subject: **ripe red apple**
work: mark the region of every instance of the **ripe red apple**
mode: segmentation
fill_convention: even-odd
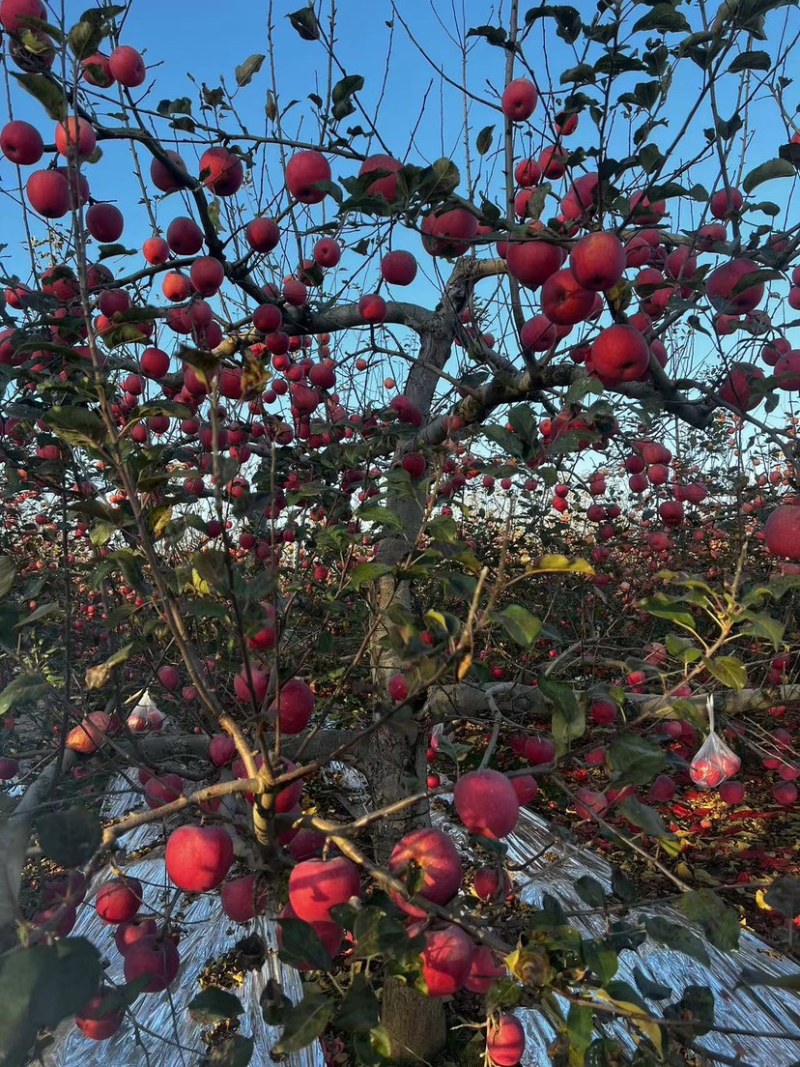
[[[125,956],[133,945],[144,939],[151,939],[156,937],[157,933],[156,921],[153,917],[137,916],[136,917],[117,926],[114,937],[116,947],[120,954]]]
[[[537,289],[545,282],[547,278],[561,267],[563,260],[562,250],[556,245],[543,240],[531,239],[524,241],[509,241],[506,256],[508,272],[527,288]]]
[[[251,664],[249,675],[245,667],[234,677],[234,690],[237,698],[241,703],[249,704],[254,702],[259,706],[263,703],[267,694],[270,676],[268,672],[259,669]]]
[[[422,223],[423,246],[429,254],[436,256],[457,257],[468,252],[477,233],[478,220],[471,212],[460,207],[440,213],[433,212],[425,216]]]
[[[142,249],[145,260],[152,265],[160,265],[164,263],[169,259],[170,251],[168,243],[162,237],[150,237],[144,243]]]
[[[386,314],[386,303],[380,295],[376,294],[365,294],[359,298],[359,310],[363,321],[370,324],[378,324],[384,321]]]
[[[728,262],[716,268],[708,277],[706,284],[706,293],[711,304],[718,312],[729,315],[743,314],[753,311],[762,300],[764,293],[764,285],[761,281],[743,288],[743,278],[760,270],[759,265],[754,261],[743,257]]]
[[[160,380],[165,376],[169,369],[170,359],[167,353],[157,348],[147,348],[142,354],[140,361],[141,370],[144,375],[155,380]],[[172,671],[176,668],[170,668]]]
[[[33,173],[28,179],[26,186],[26,196],[32,208],[46,218],[61,218],[69,212],[71,205],[70,189],[66,176],[58,170],[41,170]]]
[[[407,700],[409,693],[409,687],[406,678],[401,674],[395,674],[388,680],[387,687],[387,691],[391,699],[398,703]]]
[[[785,504],[777,507],[769,515],[764,526],[764,537],[767,550],[772,555],[785,557],[792,560],[800,560],[800,505],[792,504]]]
[[[224,879],[233,862],[234,856],[233,843],[227,829],[219,826],[186,825],[178,828],[171,833],[168,839],[165,852],[165,861],[167,873],[175,885],[187,892],[200,893],[216,888]]]
[[[115,1034],[119,1029],[124,1019],[125,1008],[116,1003],[116,991],[109,989],[105,989],[90,999],[87,1003],[77,1014],[75,1018],[75,1024],[88,1039],[100,1041],[106,1040]]]
[[[125,956],[124,971],[125,981],[129,984],[137,983],[142,979],[148,979],[141,992],[154,993],[163,991],[170,985],[177,975],[180,964],[179,953],[174,940],[169,935],[162,938],[142,939],[132,946]]]
[[[272,219],[259,217],[249,223],[245,232],[246,238],[252,249],[260,253],[267,253],[273,250],[278,244],[280,240],[280,232],[278,226]]]
[[[190,269],[190,277],[196,291],[203,297],[213,296],[220,290],[225,278],[224,265],[214,257],[208,256],[206,257],[199,257],[195,260]]]
[[[209,747],[209,757],[212,763],[216,767],[220,767],[228,764],[233,760],[236,753],[236,748],[232,739],[227,734],[216,734],[211,740]]]
[[[380,267],[382,276],[387,283],[404,286],[412,283],[417,273],[417,261],[411,253],[398,250],[389,253],[383,257]]]
[[[97,751],[105,742],[107,733],[111,724],[111,717],[104,712],[91,712],[81,723],[70,730],[66,740],[66,747],[76,752],[86,755],[90,755]]]
[[[650,795],[653,800],[657,802],[668,802],[673,799],[677,791],[677,786],[674,780],[669,776],[665,774],[659,774],[653,782],[650,789]]]
[[[8,757],[0,757],[0,781],[7,781],[12,779],[19,773],[19,762],[15,759]]]
[[[576,793],[576,812],[579,818],[584,819],[589,819],[593,816],[603,817],[608,807],[608,802],[605,796],[600,792],[587,788],[581,788]]]
[[[314,712],[315,702],[314,694],[309,685],[301,679],[295,678],[289,680],[282,685],[278,696],[270,706],[268,714],[274,719],[276,714],[282,734],[293,735],[301,733],[307,726]]]
[[[113,50],[109,59],[109,70],[113,77],[119,84],[129,88],[136,88],[146,80],[146,68],[142,57],[139,52],[130,46],[122,45]]]
[[[509,779],[498,771],[485,769],[466,773],[457,781],[453,794],[454,804],[460,820],[470,832],[495,839],[505,836],[513,830],[519,818],[519,804],[516,793]]]
[[[463,870],[459,854],[452,840],[442,831],[432,828],[422,828],[404,836],[395,847],[389,859],[389,871],[402,880],[411,870],[422,875],[417,894],[427,900],[440,905],[447,904],[457,893],[463,877]],[[396,904],[406,913],[417,918],[423,918],[427,913],[398,895],[393,895]]]
[[[587,366],[605,385],[613,385],[622,382],[638,380],[649,368],[649,348],[641,333],[627,324],[615,324],[602,331],[592,345],[587,360]]]
[[[117,924],[127,922],[134,918],[142,904],[143,896],[142,884],[135,878],[129,877],[124,879],[120,878],[114,879],[104,884],[97,893],[95,904],[97,913],[101,919],[110,924]]]
[[[507,1013],[501,1015],[495,1024],[490,1024],[487,1034],[486,1050],[490,1060],[497,1067],[514,1067],[521,1062],[524,1053],[526,1040],[524,1027],[516,1016]]]
[[[32,165],[38,162],[42,157],[44,150],[43,140],[38,130],[29,123],[19,120],[15,120],[6,124],[0,132],[0,150],[6,158],[17,165],[24,166]]]
[[[512,885],[511,880],[506,871],[495,867],[480,868],[475,874],[473,884],[475,894],[481,900],[486,902],[493,901],[497,902],[505,899],[511,891]]]
[[[313,251],[313,260],[322,267],[328,269],[335,267],[340,261],[342,252],[340,244],[332,238],[321,238],[315,245]]]
[[[624,246],[616,234],[602,231],[597,231],[586,235],[575,244],[570,252],[570,267],[578,284],[586,289],[594,291],[602,291],[612,288],[621,280],[626,266],[626,255]]]
[[[159,159],[154,157],[150,165],[150,175],[154,185],[161,191],[168,194],[187,187],[191,183],[188,174],[183,158],[176,152],[167,150],[165,154],[180,172],[186,175],[184,179],[175,174],[166,164]]]
[[[510,779],[520,807],[530,804],[535,798],[539,790],[538,784],[535,778],[531,775],[519,775]]]
[[[719,792],[720,797],[724,803],[733,806],[740,804],[743,800],[745,795],[745,789],[743,784],[738,781],[731,780],[725,782],[720,785]]]
[[[538,100],[538,92],[533,82],[525,78],[511,80],[504,90],[501,100],[501,108],[504,115],[514,122],[522,122],[527,120],[532,114],[536,107]]]
[[[85,220],[87,228],[92,236],[97,240],[103,243],[112,243],[118,241],[124,229],[124,218],[121,211],[114,205],[107,203],[96,203],[91,206],[86,213]]]
[[[346,903],[351,897],[360,896],[360,876],[358,867],[346,857],[340,856],[329,860],[306,860],[298,864],[292,871],[289,878],[289,900],[298,917],[309,922],[333,922],[330,912],[331,907]]]
[[[797,799],[798,795],[798,790],[794,783],[784,781],[773,786],[773,795],[776,801],[782,805],[787,806],[793,805]]]
[[[212,147],[205,152],[200,160],[200,176],[203,184],[219,196],[224,197],[233,195],[240,189],[244,178],[243,163],[239,156],[223,147]]]
[[[178,255],[187,256],[195,255],[202,247],[204,238],[202,230],[193,219],[186,217],[178,217],[171,222],[167,230],[167,241],[171,250]]]
[[[221,901],[223,910],[228,917],[238,923],[246,923],[252,919],[258,914],[263,914],[267,907],[268,899],[267,887],[257,879],[256,874],[250,874],[223,882],[221,889]]]
[[[72,116],[57,124],[55,130],[55,143],[57,151],[61,156],[85,160],[92,156],[96,147],[96,135],[91,123],[82,118]]]
[[[29,25],[27,20],[32,18],[44,21],[47,17],[46,9],[42,0],[3,0],[0,4],[0,24],[9,34],[19,34]]]
[[[738,411],[748,411],[760,405],[765,397],[764,393],[759,391],[757,387],[758,383],[764,380],[765,376],[761,368],[751,364],[738,362],[732,363],[728,375],[719,388],[718,392],[721,400]]]
[[[468,974],[476,946],[469,937],[461,928],[451,925],[447,925],[438,929],[430,930],[425,933],[425,948],[422,953],[422,970],[429,996],[435,997],[450,996],[458,992],[463,986]]]
[[[86,83],[97,87],[108,88],[114,83],[115,79],[111,72],[109,57],[102,53],[97,52],[81,60],[82,78]]]
[[[321,153],[316,151],[303,151],[292,156],[286,167],[285,178],[286,186],[290,194],[301,203],[311,205],[320,203],[326,195],[325,191],[317,188],[318,183],[326,183],[331,181],[332,175],[329,163]]]
[[[712,215],[718,219],[725,219],[738,213],[743,205],[743,197],[740,191],[735,188],[720,189],[709,198],[709,208]]]
[[[497,979],[502,978],[507,974],[504,966],[495,963],[491,948],[485,945],[478,945],[474,951],[467,976],[464,982],[464,987],[471,992],[482,995],[488,992],[492,985]]]
[[[536,766],[546,765],[554,762],[556,757],[556,749],[552,739],[533,736],[526,739],[524,747],[524,757],[531,765]]]
[[[581,287],[570,269],[562,269],[555,272],[544,281],[541,292],[541,303],[542,311],[546,318],[557,325],[566,326],[574,325],[586,319],[592,310],[595,298],[595,292]]]
[[[394,203],[398,196],[398,180],[395,173],[402,169],[402,162],[390,156],[378,154],[367,158],[361,165],[359,172],[359,177],[375,173],[384,175],[376,178],[366,186],[365,192],[370,196],[383,199],[390,203]]]
[[[183,788],[183,780],[177,774],[168,774],[160,776],[150,775],[144,783],[145,800],[152,810],[177,800],[182,794]]]

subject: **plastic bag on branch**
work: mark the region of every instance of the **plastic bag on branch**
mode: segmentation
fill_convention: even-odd
[[[149,689],[147,689],[134,707],[127,719],[127,726],[133,733],[139,733],[159,730],[165,722],[165,716],[158,708],[149,693]]]
[[[714,696],[709,696],[707,702],[709,722],[709,733],[692,759],[689,770],[690,776],[695,785],[703,789],[715,788],[739,772],[741,765],[740,759],[718,734],[715,730],[714,715]]]

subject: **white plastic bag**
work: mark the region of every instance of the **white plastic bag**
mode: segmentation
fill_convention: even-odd
[[[716,732],[714,722],[714,705],[713,696],[709,696],[707,703],[709,722],[709,733],[692,759],[689,770],[690,776],[695,785],[703,789],[711,789],[719,786],[727,779],[736,775],[741,767],[741,760]]]

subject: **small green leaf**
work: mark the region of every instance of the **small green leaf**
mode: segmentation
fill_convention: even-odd
[[[691,28],[685,16],[670,3],[662,2],[655,4],[650,12],[634,24],[632,32],[647,31],[656,31],[660,33],[685,32],[690,34]]]
[[[739,690],[743,689],[747,683],[747,671],[744,665],[735,657],[723,656],[706,661],[706,668],[715,678],[728,688]]]
[[[772,59],[768,52],[757,50],[746,50],[737,55],[728,68],[728,73],[736,73],[747,70],[754,70],[769,71],[772,66]]]
[[[392,569],[389,565],[377,562],[365,562],[355,567],[350,573],[350,583],[355,589],[359,589],[364,585],[368,584],[390,573]]]
[[[47,75],[34,73],[18,73],[14,71],[9,71],[12,75],[45,109],[50,118],[57,121],[65,118],[68,111],[67,100],[60,86]]]
[[[629,822],[643,831],[650,836],[660,839],[669,838],[673,836],[667,828],[658,812],[653,808],[644,804],[635,797],[630,796],[619,807],[620,814]]]
[[[641,601],[640,606],[651,615],[668,620],[686,629],[695,630],[695,621],[692,615],[686,611],[680,602],[669,599],[664,593],[659,593],[654,596]]]
[[[291,24],[303,40],[310,41],[318,40],[320,37],[320,27],[315,13],[312,7],[309,6],[298,10],[288,15]]]
[[[542,622],[521,605],[513,604],[494,614],[494,620],[500,623],[515,642],[523,647],[530,647],[540,634],[543,626]]]
[[[743,191],[748,194],[761,184],[767,181],[780,178],[794,177],[796,172],[794,166],[787,160],[780,158],[775,158],[757,166],[746,175],[742,183]]]
[[[539,688],[542,694],[555,705],[552,716],[551,730],[557,750],[560,755],[568,751],[572,741],[582,737],[586,727],[584,709],[580,706],[570,686],[542,676],[539,680]]]
[[[783,876],[776,879],[767,890],[764,897],[765,901],[769,906],[790,919],[800,916],[800,878],[789,876]]]
[[[307,982],[304,986],[304,997],[298,1004],[290,1007],[283,1012],[282,1022],[284,1029],[280,1042],[274,1048],[273,1055],[285,1055],[301,1051],[321,1035],[331,1020],[335,1009],[335,1004],[331,997],[317,990]]]
[[[643,785],[649,783],[664,768],[666,761],[664,753],[660,747],[640,736],[632,733],[624,733],[618,735],[612,742],[607,753],[607,763],[618,777],[617,781],[635,785]]]
[[[495,125],[487,125],[479,133],[477,138],[476,145],[477,151],[479,155],[483,156],[488,152],[491,147],[493,140]]]
[[[311,966],[316,969],[327,970],[331,965],[331,957],[311,924],[298,919],[285,918],[280,920],[282,943],[279,955],[284,962],[294,965]]]
[[[686,918],[701,925],[707,938],[714,947],[725,952],[732,951],[738,948],[741,929],[737,913],[733,908],[727,906],[712,890],[704,888],[686,893],[679,899],[678,906]]]
[[[40,606],[20,622],[15,625],[15,630],[35,623],[46,617],[60,612],[60,608],[58,604],[54,603],[47,603]]]
[[[659,916],[652,916],[645,919],[645,928],[650,937],[671,949],[682,952],[694,958],[703,965],[707,967],[710,963],[709,957],[703,942],[687,928],[676,923]]]
[[[581,876],[574,882],[573,887],[583,901],[592,908],[601,908],[605,906],[606,902],[606,893],[605,889],[601,883],[595,879],[588,876]]]
[[[40,846],[45,856],[64,867],[76,867],[87,863],[94,855],[101,842],[102,836],[102,827],[100,819],[96,812],[81,806],[74,806],[64,811],[44,814],[36,819]]]
[[[42,675],[37,672],[27,672],[17,676],[0,693],[0,715],[4,715],[13,707],[21,704],[34,702],[48,692],[50,687]]]
[[[254,1042],[252,1038],[239,1034],[227,1034],[219,1044],[215,1044],[200,1061],[200,1067],[247,1067],[251,1062],[254,1050]]]
[[[202,1026],[214,1025],[225,1020],[233,1019],[244,1013],[244,1008],[238,997],[231,993],[215,986],[209,986],[190,1000],[187,1007],[190,1015],[195,1022]]]
[[[339,1005],[335,1021],[337,1027],[352,1032],[370,1032],[380,1022],[380,1006],[374,991],[365,977],[361,974],[356,974],[347,992]]]
[[[665,999],[672,995],[672,990],[668,987],[652,979],[637,966],[633,970],[633,974],[634,980],[642,996],[648,999],[658,1000]]]
[[[238,87],[243,87],[249,84],[253,78],[260,70],[266,57],[264,54],[255,53],[250,55],[243,63],[235,68],[235,76]]]

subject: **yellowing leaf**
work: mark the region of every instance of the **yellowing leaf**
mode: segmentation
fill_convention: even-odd
[[[656,1049],[660,1057],[663,1055],[661,1030],[659,1024],[639,1006],[630,1002],[614,1000],[605,990],[600,989],[595,991],[595,995],[600,1000],[613,1005],[627,1016],[633,1025],[649,1039]]]

